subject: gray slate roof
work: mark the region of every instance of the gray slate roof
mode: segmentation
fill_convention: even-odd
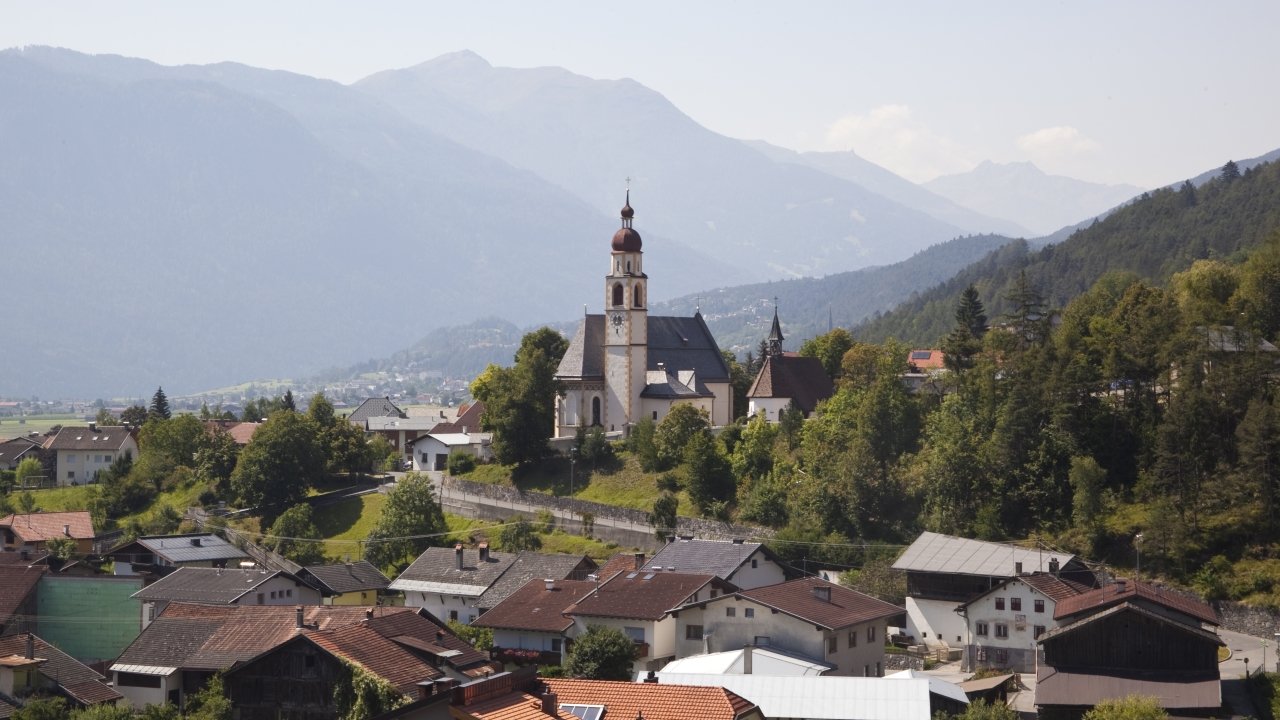
[[[1016,563],[1022,563],[1023,572],[1048,572],[1050,558],[1057,558],[1062,567],[1075,559],[1074,555],[1012,545],[966,539],[924,531],[893,564],[894,569],[900,570],[998,577],[1013,577],[1016,573]]]
[[[482,608],[493,608],[525,585],[531,580],[538,579],[564,580],[569,579],[579,580],[584,579],[586,574],[595,571],[599,566],[586,555],[550,554],[523,550],[516,558],[506,571],[477,599],[476,606]]]
[[[0,464],[16,464],[24,455],[40,448],[41,444],[28,438],[20,437],[0,442]]]
[[[722,579],[727,579],[741,567],[758,550],[762,547],[761,543],[722,541],[717,540],[689,539],[680,538],[666,545],[654,555],[652,559],[644,565],[646,569],[660,567],[665,571],[667,567],[673,567],[676,572],[710,574]]]
[[[700,314],[691,317],[649,316],[647,320],[648,338],[647,370],[657,370],[660,363],[669,371],[694,369],[699,383],[729,381],[729,371],[712,334]],[[604,360],[605,314],[588,314],[582,319],[557,370],[557,378],[598,379],[603,377]],[[696,392],[705,393],[705,387],[697,387]]]
[[[137,544],[153,554],[176,564],[184,563],[241,559],[248,559],[248,555],[223,539],[211,533],[195,533],[179,535],[141,537],[133,542],[114,549],[111,554],[127,551],[131,545]]]
[[[182,567],[137,592],[132,597],[148,602],[182,601],[219,604],[231,604],[243,595],[254,590],[258,586],[278,576],[294,579],[290,574],[282,572],[260,572],[256,570],[245,571],[233,569],[222,570],[213,568]]]
[[[118,450],[130,435],[130,429],[124,426],[100,426],[91,429],[85,426],[70,426],[61,428],[59,432],[51,442],[49,448],[53,450]]]
[[[364,559],[359,562],[308,566],[303,568],[301,575],[305,580],[314,580],[323,593],[332,595],[365,590],[385,590],[391,581],[373,565]]]
[[[361,403],[352,413],[347,416],[348,421],[357,424],[363,424],[369,417],[389,417],[408,418],[407,414],[405,413],[387,398],[370,398]]]
[[[477,596],[492,585],[514,561],[516,556],[508,553],[490,552],[488,562],[481,562],[479,549],[463,549],[463,569],[457,569],[455,548],[430,547],[426,550],[388,586],[394,590],[421,590],[424,583],[445,586],[459,587],[458,594],[465,592],[464,588],[471,588]]]

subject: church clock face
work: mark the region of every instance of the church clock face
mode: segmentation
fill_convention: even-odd
[[[622,329],[623,323],[623,317],[621,313],[615,312],[612,316],[612,323],[616,334],[620,334]]]

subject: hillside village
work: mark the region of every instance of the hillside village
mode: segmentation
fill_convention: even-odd
[[[568,337],[547,328],[525,335],[510,367],[492,366],[469,384],[469,401],[415,416],[386,394],[340,409],[324,395],[259,397],[242,417],[218,407],[177,414],[160,388],[146,407],[99,408],[92,422],[31,432],[0,444],[6,494],[0,497],[0,718],[76,717],[343,718],[804,718],[842,720],[955,717],[1082,718],[1096,708],[1149,704],[1173,717],[1238,717],[1257,710],[1256,675],[1280,659],[1266,644],[1276,619],[1266,608],[1273,470],[1263,466],[1276,444],[1271,400],[1246,391],[1275,377],[1277,318],[1267,300],[1280,242],[1274,234],[1229,262],[1201,260],[1171,279],[1176,295],[1129,277],[1106,276],[1060,312],[1052,312],[1022,273],[1010,312],[990,320],[972,283],[956,299],[955,326],[935,347],[860,343],[841,327],[785,351],[787,308],[775,305],[768,333],[745,361],[722,351],[702,315],[651,315],[642,240],[628,194],[615,235],[596,249],[604,275],[598,298]],[[1133,348],[1119,370],[1103,317],[1181,340],[1157,365]],[[1205,463],[1193,425],[1207,412],[1240,437],[1197,475],[1167,471],[1160,458]],[[1041,402],[1058,343],[1077,343],[1098,366],[1051,385],[1075,390],[1057,409]],[[1202,204],[1240,184],[1271,182],[1273,168],[1200,190]],[[1255,535],[1256,548],[1233,555],[1227,515]],[[609,502],[608,483],[626,476],[638,493],[625,508]],[[993,448],[987,456],[946,441],[957,433]],[[1176,508],[1161,506],[1149,483],[1185,498]],[[1234,573],[1259,565],[1259,581],[1242,590]],[[1091,437],[1100,416],[1115,429],[1107,439]],[[1222,508],[1229,475],[1236,507]]]

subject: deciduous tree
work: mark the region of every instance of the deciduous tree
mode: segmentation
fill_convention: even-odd
[[[619,629],[593,625],[588,627],[588,631],[578,637],[568,655],[565,670],[568,675],[575,678],[598,680],[630,680],[632,664],[635,657],[636,643]]]
[[[310,565],[323,564],[326,560],[323,544],[315,541],[320,540],[320,533],[315,524],[312,509],[307,503],[300,503],[291,507],[279,516],[271,526],[268,532],[269,537],[264,539],[264,545],[275,552],[301,565]]]
[[[383,513],[368,538],[364,557],[379,567],[407,564],[429,546],[444,544],[444,538],[437,535],[447,530],[443,514],[434,494],[430,479],[420,473],[407,473],[388,494]]]
[[[263,507],[263,521],[273,520],[280,508],[294,505],[306,496],[307,490],[323,478],[325,458],[318,436],[318,429],[308,417],[294,412],[278,411],[257,429],[247,446],[242,450],[232,477],[232,489],[249,505]]]

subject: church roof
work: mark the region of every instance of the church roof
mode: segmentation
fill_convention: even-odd
[[[705,382],[725,382],[729,380],[729,370],[709,329],[700,314],[690,317],[650,316],[647,321],[648,335],[647,370],[657,370],[660,363],[668,371],[695,370],[699,386]],[[581,321],[557,370],[556,377],[566,379],[602,379],[604,370],[605,315],[587,314]],[[693,388],[697,392],[704,392],[705,388]]]
[[[813,411],[818,402],[831,396],[834,388],[819,359],[790,354],[766,357],[763,365],[747,394],[748,398],[770,398],[791,399],[797,407],[807,414]]]

